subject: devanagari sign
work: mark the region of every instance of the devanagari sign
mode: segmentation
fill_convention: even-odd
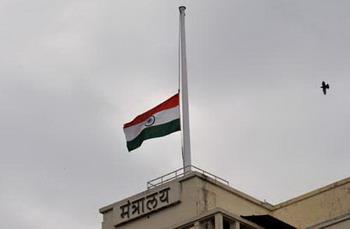
[[[115,218],[115,226],[120,224],[142,216],[158,210],[162,208],[168,207],[176,203],[180,202],[180,184],[175,182],[170,184],[167,186],[162,186],[157,188],[151,189],[139,194],[124,200],[117,203],[113,206],[113,210]]]

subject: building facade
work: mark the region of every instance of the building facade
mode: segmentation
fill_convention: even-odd
[[[225,180],[197,168],[189,172],[183,173],[179,170],[148,182],[148,189],[145,191],[112,204],[101,208],[100,212],[103,216],[102,229],[232,229],[288,229],[299,228],[318,229],[322,228],[333,229],[350,229],[350,178],[345,179],[290,200],[274,205],[256,199],[229,186]]]

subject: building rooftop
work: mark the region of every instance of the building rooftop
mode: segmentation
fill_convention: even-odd
[[[223,225],[222,229],[231,228],[226,226],[236,222],[244,228],[252,229],[269,228],[275,229],[312,228],[318,228],[317,225],[329,225],[334,222],[349,222],[350,229],[350,177],[275,205],[257,199],[230,186],[228,181],[204,170],[193,166],[189,169],[180,169],[151,180],[147,184],[146,190],[137,194],[101,208],[100,211],[104,216],[102,229],[110,229],[121,228],[130,229],[141,228],[146,229],[150,228],[189,229],[204,223],[216,225],[215,229]]]

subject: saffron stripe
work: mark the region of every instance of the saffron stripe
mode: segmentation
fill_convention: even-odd
[[[172,108],[179,105],[179,95],[178,93],[176,94],[167,100],[153,108],[140,115],[138,115],[135,119],[128,123],[124,124],[124,128],[126,128],[137,124],[145,121],[151,116],[154,114],[166,109]]]
[[[167,135],[180,130],[180,119],[177,119],[170,122],[161,125],[155,126],[150,127],[143,130],[136,138],[131,141],[128,141],[127,144],[128,151],[131,151],[141,146],[144,140],[160,137]]]
[[[131,141],[139,135],[143,129],[148,128],[152,126],[161,125],[169,122],[173,120],[181,118],[180,117],[180,113],[179,106],[177,106],[172,108],[161,111],[153,115],[154,119],[154,123],[150,126],[146,126],[147,120],[144,122],[140,123],[124,129],[123,128],[125,135],[127,141]]]

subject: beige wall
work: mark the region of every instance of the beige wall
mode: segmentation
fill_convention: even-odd
[[[350,212],[350,178],[337,182],[333,184],[285,202],[275,206],[260,201],[253,198],[226,185],[216,182],[212,179],[197,173],[193,173],[182,178],[170,182],[180,182],[180,203],[175,205],[147,215],[131,221],[116,228],[131,229],[155,229],[172,228],[172,226],[184,224],[194,218],[204,214],[214,209],[222,209],[237,216],[244,215],[260,215],[269,214],[289,224],[301,229],[332,219]],[[115,229],[113,220],[115,211],[111,210],[103,212],[104,216],[103,218],[102,229]],[[347,221],[345,226],[339,225],[336,229],[346,227],[350,229]]]
[[[350,220],[346,220],[346,221],[339,222],[335,224],[329,226],[323,227],[326,229],[350,229]]]
[[[181,182],[180,191],[180,195],[181,203],[175,205],[161,210],[159,211],[129,222],[119,227],[121,228],[130,229],[138,229],[142,228],[144,229],[165,228],[176,223],[184,221],[189,218],[196,216],[197,212],[198,212],[197,208],[196,203],[198,197],[197,192],[197,179],[192,179],[191,181]],[[103,225],[102,229],[115,229],[113,221],[113,210],[106,213],[108,216],[104,217]],[[178,182],[177,180],[172,182]]]
[[[276,206],[277,209],[272,213],[273,216],[291,224],[299,228],[305,228],[309,226],[317,224],[332,219],[350,212],[350,180],[348,179],[333,184],[324,188],[309,193],[302,196],[286,202]]]
[[[237,191],[227,186],[223,185],[218,185],[214,183],[208,181],[204,179],[199,179],[197,190],[199,198],[199,208],[202,212],[210,210],[214,208],[220,208],[224,209],[237,215],[257,215],[268,214],[269,212],[265,207],[261,206],[261,202],[250,197],[244,194],[237,195]]]
[[[199,216],[215,208],[221,208],[238,215],[267,214],[267,210],[263,207],[259,205],[259,202],[251,197],[245,197],[254,199],[253,200],[245,199],[234,194],[234,190],[228,186],[211,183],[209,179],[207,180],[201,176],[193,175],[171,182],[180,182],[180,203],[144,217],[129,222],[120,226],[120,228],[131,229],[144,228],[142,229],[166,228],[170,225],[176,225],[180,222],[185,222],[192,218]],[[111,210],[103,213],[104,214],[102,226],[103,229],[115,229],[113,219],[115,212]]]

